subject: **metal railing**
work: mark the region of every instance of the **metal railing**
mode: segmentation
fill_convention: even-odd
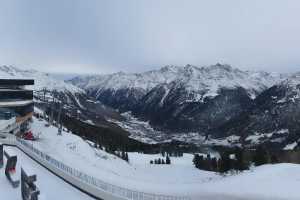
[[[0,133],[0,143],[7,145],[14,145],[14,146],[16,145],[15,142],[16,144],[15,140],[16,141],[15,137],[16,138],[14,135],[8,134],[5,133],[5,134]]]
[[[43,152],[35,148],[33,145],[26,141],[18,138],[19,139],[15,139],[15,143],[19,148],[29,150],[37,156],[48,164],[62,171],[70,176],[75,178],[79,181],[83,183],[94,187],[100,190],[125,199],[132,200],[190,200],[190,197],[178,196],[174,196],[154,194],[141,192],[132,190],[117,186],[113,185],[114,184],[107,183],[99,179],[86,174],[63,163],[55,159]]]

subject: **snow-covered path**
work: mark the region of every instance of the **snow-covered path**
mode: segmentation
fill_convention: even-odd
[[[20,178],[21,165],[29,175],[33,174],[37,174],[37,185],[41,192],[39,199],[42,200],[53,200],[57,199],[76,200],[94,200],[91,197],[83,193],[62,180],[34,161],[21,151],[14,147],[4,147],[4,149],[12,155],[17,155],[18,159],[16,173],[16,177]],[[20,187],[13,189],[6,178],[4,172],[4,166],[0,171],[0,199],[7,200],[21,200],[21,191]]]

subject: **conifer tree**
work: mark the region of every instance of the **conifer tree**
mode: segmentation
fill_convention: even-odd
[[[193,163],[196,168],[199,168],[199,163],[200,157],[199,159],[199,154],[194,154]]]
[[[248,167],[245,161],[244,156],[244,150],[242,148],[236,147],[235,150],[235,158],[236,156],[235,167],[233,167],[237,170],[243,171],[244,170],[248,169]]]
[[[255,151],[254,158],[253,156],[253,161],[256,167],[257,166],[263,165],[268,163],[268,155],[266,150],[261,146],[259,146]]]
[[[217,159],[216,158],[212,158],[211,161],[212,172],[213,171],[217,171],[218,170],[217,167],[218,169],[217,163]]]
[[[167,154],[166,160],[166,164],[169,164],[167,165],[171,164],[171,161],[168,155]]]
[[[125,151],[122,151],[121,156],[122,159],[125,160],[126,160],[126,156]]]
[[[221,155],[220,162],[219,170],[221,173],[225,173],[231,169],[231,163],[230,154],[227,152],[225,152]]]
[[[210,170],[212,170],[211,161],[211,157],[209,153],[204,161],[204,170],[212,171]]]
[[[161,164],[161,159],[159,157],[157,164]]]
[[[127,151],[125,154],[125,161],[129,162],[129,159]]]
[[[276,155],[274,154],[273,153],[270,159],[272,164],[279,163],[279,161]]]

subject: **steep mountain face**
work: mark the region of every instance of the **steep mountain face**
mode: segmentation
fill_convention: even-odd
[[[179,67],[171,66],[167,66],[158,71],[151,71],[139,74],[128,74],[120,72],[118,73],[106,75],[84,76],[77,77],[69,81],[71,83],[77,86],[86,90],[88,94],[96,98],[105,104],[121,110],[122,111],[132,110],[139,101],[145,95],[153,88],[158,85],[162,83],[168,83],[174,80],[179,73],[181,69]]]
[[[256,72],[242,71],[227,65],[216,64],[208,67],[199,67],[188,65],[184,67],[168,66],[160,69],[139,74],[132,74],[118,73],[114,74],[84,77],[78,77],[70,81],[72,83],[86,90],[89,94],[93,96],[103,103],[118,109],[122,112],[127,111],[131,111],[141,119],[150,120],[150,124],[160,129],[174,132],[188,132],[192,131],[199,132],[204,134],[237,116],[251,106],[254,98],[263,91],[275,84],[283,77],[278,74],[272,74],[264,72]]]
[[[178,88],[173,91],[171,91],[164,101],[165,103],[161,106],[161,99],[157,100],[149,101],[149,96],[151,93],[145,96],[138,105],[139,107],[135,110],[135,114],[145,117],[146,119],[150,119],[152,125],[164,128],[171,131],[180,132],[191,132],[207,133],[210,129],[222,124],[250,107],[252,103],[252,99],[248,95],[246,90],[242,88],[230,89],[220,89],[219,94],[213,98],[207,98],[203,101],[187,102],[186,101],[182,102],[182,97],[186,95],[186,91],[182,88]]]
[[[253,103],[250,109],[244,112],[223,125],[216,131],[212,132],[218,136],[222,136],[237,135],[242,136],[244,143],[249,144],[262,143],[266,142],[280,145],[298,142],[300,137],[299,132],[300,134],[300,73],[298,73],[265,91],[258,96]]]

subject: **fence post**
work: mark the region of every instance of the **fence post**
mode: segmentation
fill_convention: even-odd
[[[3,144],[0,144],[0,170],[3,166],[3,162],[4,164],[3,157]]]

